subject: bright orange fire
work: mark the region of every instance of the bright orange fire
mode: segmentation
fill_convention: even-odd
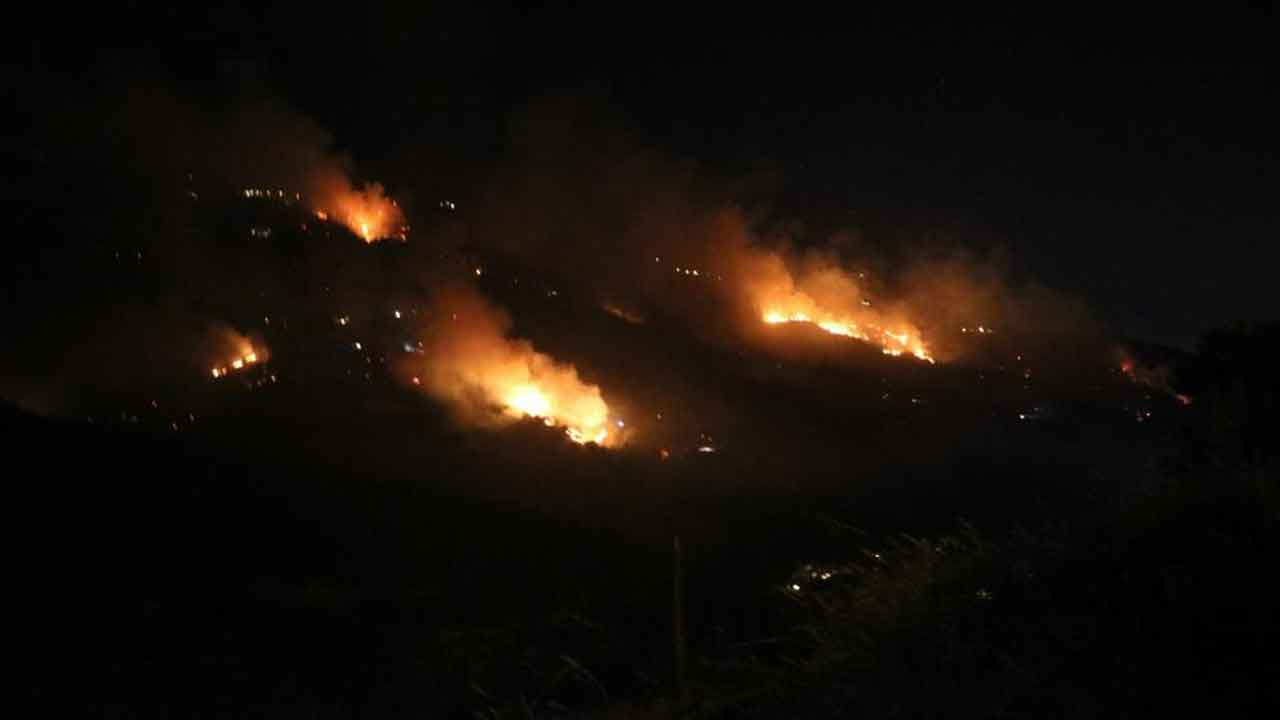
[[[878,346],[884,354],[895,356],[907,354],[931,363],[935,362],[918,329],[909,322],[874,308],[862,292],[853,276],[831,263],[811,261],[794,274],[779,254],[759,251],[747,263],[746,289],[763,322],[772,325],[787,323],[807,323],[831,334],[860,340]]]
[[[244,339],[237,339],[236,342],[240,347],[239,353],[231,358],[227,363],[215,365],[211,368],[211,376],[215,379],[223,378],[233,372],[242,370],[249,366],[256,364],[259,360],[258,352]]]
[[[489,306],[471,290],[455,288],[440,294],[431,315],[442,319],[427,330],[423,351],[426,366],[419,372],[416,359],[411,381],[451,404],[465,422],[482,425],[534,417],[549,427],[560,427],[573,442],[611,447],[621,444],[621,436],[610,432],[610,411],[597,386],[582,382],[576,369],[535,350],[529,342],[507,337],[508,320],[501,312]]]
[[[397,203],[386,196],[383,187],[375,182],[360,189],[344,185],[332,189],[316,200],[321,207],[315,209],[317,218],[324,220],[332,219],[341,223],[368,243],[392,237],[404,239],[405,218]]]
[[[530,417],[540,419],[549,427],[560,425],[565,427],[566,435],[573,441],[580,444],[592,442],[602,446],[609,445],[610,437],[607,426],[607,409],[601,399],[596,408],[594,398],[590,397],[593,386],[586,386],[587,397],[572,398],[566,403],[561,403],[561,408],[578,404],[585,413],[571,419],[558,419],[555,414],[556,405],[546,392],[534,385],[518,385],[507,392],[503,400],[505,412],[520,417]],[[587,406],[582,406],[585,399]]]

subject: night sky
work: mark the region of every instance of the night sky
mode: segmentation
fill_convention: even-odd
[[[669,13],[645,6],[556,12],[407,3],[392,9],[222,6],[194,13],[126,6],[68,22],[55,18],[13,45],[18,107],[29,129],[42,126],[46,109],[92,89],[103,72],[157,76],[213,105],[248,92],[269,92],[331,132],[337,147],[353,155],[361,173],[426,206],[445,196],[464,203],[477,196],[508,148],[512,115],[547,96],[574,97],[632,143],[697,165],[698,173],[737,190],[743,204],[800,221],[817,235],[848,226],[888,248],[929,238],[1007,257],[1015,271],[1085,300],[1121,334],[1190,347],[1204,329],[1275,317],[1271,280],[1280,257],[1276,244],[1274,71],[1265,61],[1276,20],[1273,9],[1220,17],[1027,12],[1022,16],[891,16],[860,11],[827,18],[780,6],[763,15]],[[37,182],[57,153],[18,134],[10,149]]]

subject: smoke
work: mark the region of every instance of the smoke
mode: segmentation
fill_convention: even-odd
[[[193,389],[209,381],[212,367],[234,372],[233,363],[253,355],[250,365],[268,360],[268,348],[263,339],[186,307],[172,304],[156,305],[120,299],[60,315],[57,322],[41,325],[24,336],[21,350],[0,358],[0,397],[39,414],[70,414],[126,405]]]
[[[427,315],[431,323],[423,330],[423,355],[407,365],[412,381],[449,406],[463,425],[489,427],[504,425],[528,417],[541,419],[546,425],[562,427],[574,442],[594,442],[601,445],[614,445],[618,437],[610,432],[609,410],[597,386],[583,382],[576,369],[535,350],[530,342],[510,337],[511,322],[508,316],[466,285],[448,285],[435,291]]]
[[[480,203],[484,213],[471,218],[470,240],[484,248],[572,282],[592,293],[600,305],[656,310],[681,319],[702,336],[726,342],[777,342],[767,325],[802,321],[837,335],[860,339],[888,353],[951,361],[964,358],[972,346],[966,328],[1048,336],[1094,333],[1098,328],[1084,304],[1009,272],[998,253],[961,252],[962,237],[924,247],[904,247],[897,237],[888,243],[858,226],[809,231],[778,207],[743,205],[741,187],[703,172],[697,165],[647,150],[614,128],[618,125],[589,101],[556,99],[537,104],[513,120],[511,161],[495,175]]]
[[[230,324],[259,323],[289,288],[333,282],[331,251],[304,252],[273,237],[250,236],[248,226],[257,215],[285,218],[282,200],[327,212],[366,239],[400,234],[405,215],[381,185],[359,181],[352,158],[336,149],[333,135],[265,90],[231,82],[229,91],[188,92],[161,72],[117,66],[70,77],[42,76],[40,120],[23,139],[29,147],[28,176],[21,182],[31,195],[15,236],[39,240],[13,244],[16,273],[6,287],[24,306],[0,332],[7,347],[22,349],[3,359],[4,394],[44,411],[76,407],[93,398],[209,380],[212,367],[244,357],[245,338],[228,329]],[[249,209],[243,191],[249,188],[273,191],[271,204]],[[320,245],[324,235],[316,231],[304,239]]]
[[[400,235],[406,216],[380,183],[359,180],[352,157],[336,148],[333,136],[317,122],[292,108],[260,84],[236,82],[233,90],[213,96],[189,94],[158,74],[132,69],[108,74],[100,80],[100,89],[86,100],[92,122],[77,116],[87,111],[85,106],[68,107],[62,112],[78,114],[68,123],[77,142],[102,157],[106,172],[128,177],[139,186],[130,199],[135,206],[163,199],[168,202],[178,188],[223,194],[250,189],[301,202],[341,223],[366,241]],[[171,213],[164,203],[156,202],[146,210]]]

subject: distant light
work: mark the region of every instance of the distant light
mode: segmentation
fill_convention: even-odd
[[[420,378],[417,376],[413,376],[412,379],[412,383],[415,385],[420,385]]]
[[[618,428],[624,428],[626,423],[622,420],[620,419],[616,421],[616,424]]]
[[[251,352],[244,357],[244,362],[247,364],[252,364],[257,362],[257,357],[255,352]]]
[[[717,451],[714,447],[707,445],[702,446],[698,447],[698,452],[705,453],[714,453]]]
[[[482,268],[478,267],[474,268],[474,273],[477,277],[482,276],[483,272]]]
[[[793,591],[798,592],[801,590],[801,586],[797,584],[793,584],[790,586]]]
[[[235,369],[240,369],[244,366],[243,360],[238,358],[232,361],[232,367]]]
[[[212,377],[216,379],[220,377],[221,373],[219,369],[215,367],[215,368],[212,369]]]
[[[355,341],[357,342],[354,342],[354,348],[357,350],[362,350],[362,345],[359,341]]]

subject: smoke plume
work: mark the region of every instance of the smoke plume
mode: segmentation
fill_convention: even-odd
[[[410,380],[450,406],[463,424],[475,426],[498,426],[526,418],[537,418],[549,426],[562,427],[571,439],[578,443],[592,442],[605,446],[615,444],[616,436],[611,434],[609,410],[597,386],[583,382],[572,365],[561,363],[534,349],[530,342],[510,337],[510,318],[467,286],[451,285],[436,290],[427,315],[430,321],[423,334],[423,356],[409,363]]]

